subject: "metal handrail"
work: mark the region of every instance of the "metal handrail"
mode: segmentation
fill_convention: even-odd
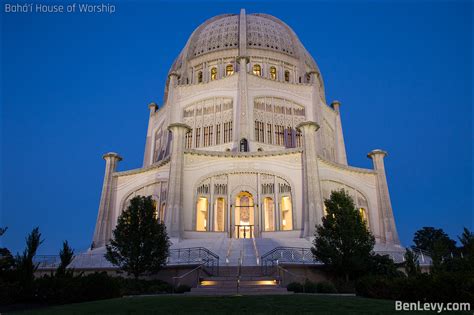
[[[308,278],[307,277],[302,275],[298,275],[284,268],[279,265],[278,260],[277,262],[277,271],[280,271],[280,270],[289,274],[296,278],[300,278],[305,280],[305,282]],[[281,277],[279,272],[277,277],[280,288],[281,287],[282,281],[282,277]],[[305,293],[305,287],[303,283],[303,293]]]
[[[166,262],[166,266],[186,265],[193,265],[200,264],[209,269],[209,273],[215,274],[219,274],[219,256],[206,248],[200,247],[193,247],[189,248],[181,248],[169,250],[169,254]],[[105,269],[115,269],[117,268],[104,257],[104,253],[87,252],[74,255],[74,258],[69,266],[71,268],[77,269],[75,270],[96,268]],[[35,264],[38,264],[39,270],[47,270],[58,267],[60,262],[59,255],[38,255],[34,257]]]
[[[287,264],[302,264],[321,265],[322,263],[314,258],[310,248],[286,247],[277,247],[272,250],[268,252],[261,256],[261,262],[262,270],[264,274],[269,274],[275,271],[274,266],[275,268],[276,261],[283,262]]]
[[[239,294],[240,285],[241,277],[242,268],[243,260],[243,250],[241,250],[240,253],[238,269],[237,282],[237,294]]]
[[[173,280],[173,294],[175,289],[176,288],[180,285],[180,281],[185,277],[187,277],[190,273],[191,275],[194,271],[198,270],[197,277],[197,282],[199,285],[200,271],[204,265],[202,264],[200,264],[200,265],[193,269],[180,276],[176,276],[172,278]],[[178,285],[176,285],[176,280],[179,279]]]

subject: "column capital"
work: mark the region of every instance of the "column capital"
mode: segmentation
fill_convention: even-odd
[[[191,127],[186,124],[182,123],[173,123],[168,126],[168,130],[172,131],[172,129],[174,129],[179,128],[177,129],[183,128],[187,130],[185,131],[191,130]]]
[[[315,129],[314,131],[317,131],[320,127],[316,122],[312,121],[304,121],[297,125],[296,128],[300,130],[304,129],[306,127],[312,128],[311,127]]]
[[[156,111],[158,107],[156,103],[152,102],[148,105],[148,107],[150,110],[150,111],[154,112]]]
[[[248,63],[250,62],[250,58],[247,56],[242,56],[240,55],[236,57],[236,61],[239,62],[240,62],[241,59],[243,59],[247,62],[245,63]]]
[[[179,76],[178,72],[174,71],[173,71],[168,74],[168,78],[172,79],[170,78],[174,77],[178,78]]]
[[[114,159],[121,162],[122,158],[118,153],[113,152],[109,152],[107,153],[102,156],[104,160],[110,159]]]
[[[339,112],[340,107],[341,103],[341,102],[337,100],[333,100],[330,105],[331,105],[332,108],[337,112]]]
[[[383,158],[389,155],[388,154],[386,151],[379,149],[375,149],[367,154],[367,157],[373,159],[374,159],[375,156],[377,156],[381,155],[382,157]]]

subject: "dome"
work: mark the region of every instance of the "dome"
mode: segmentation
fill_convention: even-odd
[[[209,19],[199,26],[191,35],[185,47],[175,61],[170,71],[178,72],[178,74],[182,74],[184,65],[190,60],[213,52],[231,49],[238,49],[238,55],[247,55],[242,52],[248,49],[257,49],[277,52],[294,58],[298,60],[304,68],[310,71],[316,71],[319,75],[319,68],[314,60],[307,51],[291,28],[279,19],[270,15],[264,14],[245,14],[245,10],[242,10],[240,14],[226,14],[217,16]],[[242,21],[246,22],[244,27],[240,25]]]

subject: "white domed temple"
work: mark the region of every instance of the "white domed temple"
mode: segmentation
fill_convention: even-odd
[[[220,263],[236,264],[239,255],[243,257],[244,264],[256,265],[264,261],[266,253],[280,250],[281,257],[292,248],[299,248],[308,253],[316,225],[321,224],[325,212],[323,200],[334,190],[343,188],[349,192],[377,242],[375,251],[398,253],[402,250],[395,225],[384,166],[385,151],[373,150],[367,155],[373,162],[373,170],[348,166],[338,100],[327,104],[322,75],[316,63],[290,27],[275,17],[264,14],[246,14],[244,9],[239,14],[224,14],[209,19],[194,31],[169,71],[163,105],[151,104],[142,168],[122,172],[116,169],[121,157],[116,153],[105,153],[106,167],[97,221],[93,239],[92,252],[101,252],[111,237],[119,216],[134,195],[152,196],[156,203],[156,215],[165,222],[172,243],[171,250],[199,248],[219,256]]]

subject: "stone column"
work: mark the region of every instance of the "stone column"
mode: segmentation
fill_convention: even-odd
[[[334,100],[331,104],[332,107],[336,113],[335,124],[335,130],[336,128],[335,137],[335,146],[336,154],[335,159],[336,157],[336,162],[340,164],[347,165],[347,159],[344,140],[342,128],[342,126],[340,114],[340,102],[336,100]]]
[[[168,194],[167,207],[165,217],[165,222],[170,238],[181,238],[181,232],[183,229],[182,223],[183,193],[183,180],[184,150],[185,134],[190,129],[187,125],[180,123],[171,123],[168,128],[172,135],[172,145],[170,159],[170,168],[168,184]]]
[[[322,108],[323,104],[321,102],[321,98],[319,86],[318,72],[314,71],[309,71],[312,88],[312,100],[311,107],[306,107],[306,119],[309,121],[313,121],[318,125],[318,129],[322,124],[322,116],[323,118]],[[318,132],[316,135],[316,141],[317,149],[320,150],[322,149],[322,133]]]
[[[112,216],[113,212],[112,205],[112,201],[114,185],[113,174],[116,171],[117,163],[123,159],[116,153],[110,152],[103,155],[103,159],[106,161],[105,172],[99,208],[97,220],[93,240],[93,244],[90,248],[96,248],[105,246],[109,241],[112,236],[111,225],[112,227]]]
[[[382,233],[382,241],[389,244],[401,245],[398,236],[395,224],[387,182],[384,163],[384,157],[387,156],[387,152],[378,149],[371,151],[367,156],[372,159],[375,172],[376,170],[376,184],[379,213],[383,226],[381,227]]]
[[[316,132],[319,128],[319,125],[312,121],[307,121],[298,125],[297,128],[301,131],[303,138],[303,151],[302,155],[303,175],[303,237],[310,237],[314,235],[315,225],[322,223],[323,209],[323,202],[320,184],[317,156],[316,139]]]
[[[249,124],[248,117],[250,113],[248,108],[247,73],[247,64],[249,60],[248,57],[243,56],[239,56],[238,59],[239,64],[238,91],[238,97],[236,111],[236,115],[234,139],[235,146],[238,150],[239,146],[240,139],[245,138],[250,142]]]
[[[158,107],[154,102],[153,102],[148,105],[150,111],[149,118],[147,134],[146,141],[144,157],[143,163],[143,167],[146,167],[154,163],[153,162],[154,157],[152,155],[154,145],[153,140],[153,129],[155,118],[155,113]]]

